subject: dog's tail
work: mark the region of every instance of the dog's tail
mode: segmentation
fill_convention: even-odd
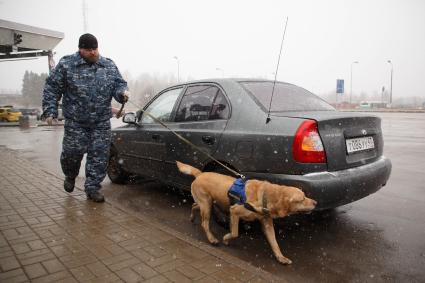
[[[180,172],[181,172],[188,175],[192,175],[195,177],[199,176],[199,175],[203,172],[198,169],[189,165],[182,163],[178,161],[176,161],[177,166]]]

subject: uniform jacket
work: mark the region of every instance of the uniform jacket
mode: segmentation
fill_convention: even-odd
[[[77,53],[62,58],[46,80],[43,96],[43,114],[45,117],[52,116],[56,118],[58,115],[58,102],[62,97],[62,108],[65,119],[69,119],[77,122],[92,123],[100,122],[108,120],[112,117],[111,106],[112,97],[119,102],[123,103],[123,94],[127,87],[127,82],[123,79],[114,62],[110,59],[100,56],[96,63],[89,64]]]

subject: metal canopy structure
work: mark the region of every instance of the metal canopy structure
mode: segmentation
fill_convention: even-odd
[[[14,60],[28,59],[43,56],[49,56],[49,68],[52,64],[50,61],[53,61],[52,56],[52,50],[64,37],[64,33],[60,32],[36,27],[13,22],[0,19],[0,61],[11,60],[16,59]]]

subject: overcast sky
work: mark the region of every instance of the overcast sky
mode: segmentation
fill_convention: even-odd
[[[293,83],[319,94],[335,91],[336,78],[345,79],[345,91],[349,94],[351,67],[353,71],[352,93],[365,92],[380,92],[382,86],[389,89],[391,66],[386,60],[391,60],[394,68],[393,97],[410,96],[425,96],[425,0],[390,0],[280,1],[183,0],[175,1],[153,0],[149,1],[123,0],[116,1],[86,0],[88,15],[88,31],[98,37],[100,54],[114,60],[122,72],[129,71],[134,78],[141,73],[177,73],[177,62],[173,57],[178,56],[180,65],[180,76],[183,80],[189,76],[198,79],[213,77],[262,77],[272,79],[275,72],[286,16],[289,20],[277,79]],[[77,51],[78,38],[84,31],[83,25],[82,0],[0,0],[0,19],[7,20],[63,32],[66,36],[56,48],[55,62],[63,56]],[[0,89],[20,89],[24,71],[47,72],[47,58],[30,61],[0,63]],[[360,63],[351,65],[355,60]]]

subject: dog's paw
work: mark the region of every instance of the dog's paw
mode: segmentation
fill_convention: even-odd
[[[289,259],[283,256],[276,256],[277,260],[282,264],[287,265],[292,264],[292,261]]]
[[[219,243],[220,242],[216,239],[212,239],[211,241],[210,239],[210,243],[214,246],[217,246]]]
[[[229,233],[223,236],[223,242],[225,245],[229,245],[229,241],[231,237],[231,233]]]

